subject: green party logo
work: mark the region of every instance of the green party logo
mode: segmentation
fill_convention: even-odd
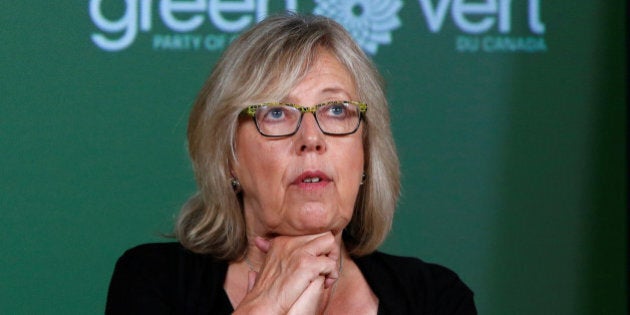
[[[527,11],[524,15],[527,21],[528,34],[524,36],[512,36],[514,15],[522,12],[514,9],[512,0],[486,0],[482,1],[450,0],[418,0],[429,30],[433,33],[440,33],[445,23],[448,14],[451,18],[452,22],[462,34],[455,37],[455,49],[460,52],[545,52],[547,48],[543,35],[546,29],[541,19],[540,0],[527,0]],[[490,34],[494,32],[499,35]]]
[[[268,15],[269,1],[265,0],[224,1],[220,0],[199,0],[187,1],[161,0],[155,9],[152,0],[124,0],[124,10],[123,14],[114,19],[106,17],[103,11],[103,0],[89,0],[89,14],[93,22],[102,33],[94,33],[90,36],[94,44],[103,50],[112,52],[124,50],[133,44],[140,33],[151,33],[154,27],[154,14],[158,17],[160,23],[172,32],[164,34],[153,33],[152,40],[152,46],[154,50],[202,50],[215,51],[222,50],[237,34],[253,24],[257,20],[261,20]],[[297,0],[285,0],[283,10],[297,11]],[[208,27],[203,24],[211,24],[219,33],[194,33],[200,29]]]
[[[195,50],[218,51],[223,49],[241,32],[257,21],[264,19],[270,11],[270,0],[191,0],[187,1],[161,0],[157,4],[150,0],[128,0],[108,1],[106,7],[103,0],[89,0],[89,14],[94,24],[101,31],[91,34],[92,42],[102,50],[113,52],[121,51],[130,47],[141,33],[151,33],[151,43],[153,50],[171,50],[186,51]],[[328,16],[338,21],[346,27],[365,52],[375,55],[380,45],[387,45],[392,43],[391,32],[402,25],[397,15],[402,5],[402,0],[352,0],[346,1],[324,0],[314,0],[316,6],[313,13]],[[298,11],[298,0],[273,1],[275,11]],[[108,8],[116,5],[123,6],[122,14],[105,14]],[[154,24],[157,19],[161,23],[157,26],[169,31],[160,33]],[[199,33],[200,30],[213,29],[219,30],[215,33]]]
[[[236,36],[257,21],[264,19],[271,11],[298,11],[298,0],[271,1],[265,0],[89,0],[89,15],[99,31],[90,35],[93,43],[102,50],[113,52],[125,50],[131,46],[141,34],[150,34],[152,50],[189,51],[193,50],[222,51]],[[456,30],[455,50],[459,52],[542,52],[547,50],[544,36],[546,29],[541,17],[540,0],[515,1],[509,0],[417,0],[422,18],[431,34],[451,33],[444,30],[446,25]],[[315,5],[313,13],[333,18],[344,26],[367,54],[376,55],[380,46],[392,44],[392,33],[403,25],[398,15],[403,5],[403,0],[312,0]],[[112,6],[123,7],[122,13],[104,13]],[[521,26],[521,30],[515,30],[515,25]],[[215,29],[214,33],[206,32]]]
[[[347,29],[355,40],[367,54],[376,55],[379,45],[391,44],[392,40],[391,32],[403,25],[397,15],[403,4],[401,0],[350,0],[346,1],[330,0],[315,0],[317,6],[312,13],[327,16],[337,21]]]

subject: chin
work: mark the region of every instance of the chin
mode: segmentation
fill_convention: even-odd
[[[298,224],[295,225],[295,230],[299,233],[304,235],[311,234],[317,234],[331,231],[336,234],[344,228],[347,223],[347,221],[344,225],[345,220],[339,220],[339,218],[332,220],[328,218],[324,220],[317,220],[317,217],[309,217],[308,216],[300,220]]]
[[[272,230],[271,234],[274,235],[297,236],[318,234],[328,232],[332,232],[335,236],[342,231],[345,225],[340,222],[334,223],[329,221],[323,222],[319,222],[306,219],[308,220],[299,220],[295,221],[289,220],[285,221],[281,226],[279,226]]]
[[[332,231],[335,235],[342,230],[348,223],[352,215],[352,211],[346,215],[337,207],[332,207],[319,202],[317,203],[308,203],[295,207],[298,211],[285,212],[285,217],[278,222],[282,222],[275,231],[279,234],[290,235],[304,235],[317,234]]]

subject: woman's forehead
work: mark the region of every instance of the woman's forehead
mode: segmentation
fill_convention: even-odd
[[[305,95],[317,95],[325,97],[332,96],[338,96],[347,97],[354,94],[355,87],[354,81],[348,70],[330,53],[325,52],[320,54],[310,69],[291,91],[288,97],[298,99]]]

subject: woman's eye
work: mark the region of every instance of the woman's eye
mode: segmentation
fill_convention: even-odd
[[[328,115],[337,117],[341,116],[344,116],[346,113],[346,109],[344,105],[342,104],[334,104],[336,105],[332,105],[328,108],[327,113]]]
[[[338,115],[343,114],[344,110],[344,108],[340,106],[335,106],[331,108],[332,113]]]
[[[267,119],[271,119],[276,120],[283,119],[285,115],[284,110],[281,108],[273,108],[271,109],[270,109],[266,115],[265,115]]]

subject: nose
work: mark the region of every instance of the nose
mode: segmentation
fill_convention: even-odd
[[[310,152],[323,153],[326,149],[325,136],[317,124],[315,117],[312,113],[305,113],[302,119],[301,124],[297,133],[295,143],[296,151],[298,154],[302,154]]]

